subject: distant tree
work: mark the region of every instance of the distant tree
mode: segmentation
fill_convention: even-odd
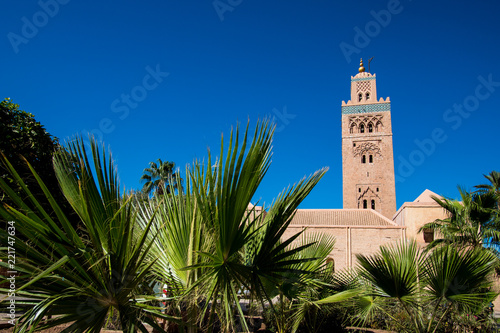
[[[175,169],[175,162],[165,161],[165,162],[158,158],[157,162],[150,162],[149,167],[144,169],[142,177],[139,179],[144,183],[142,191],[149,195],[152,193],[159,195],[170,194],[172,188],[176,189],[182,187],[182,179],[178,173],[174,171]]]

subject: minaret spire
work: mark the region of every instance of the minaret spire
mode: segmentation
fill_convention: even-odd
[[[363,61],[361,57],[360,62],[359,73],[365,72],[365,69],[363,65]]]

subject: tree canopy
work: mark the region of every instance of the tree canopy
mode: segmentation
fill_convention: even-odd
[[[19,156],[23,156],[42,176],[54,174],[52,166],[52,156],[58,145],[58,139],[49,134],[42,124],[35,119],[34,115],[19,109],[19,105],[12,102],[10,98],[7,98],[0,103],[0,136],[2,139],[0,142],[0,149],[18,171],[26,170],[26,164]],[[6,172],[2,167],[2,178],[6,178]]]
[[[152,193],[160,195],[165,194],[170,194],[171,190],[176,190],[182,187],[182,179],[177,171],[175,173],[175,163],[158,159],[157,162],[150,162],[148,168],[143,169],[143,174],[140,179],[144,183],[142,191],[149,195]]]
[[[53,156],[60,148],[58,138],[50,134],[40,122],[36,120],[33,114],[20,109],[19,105],[13,102],[10,98],[6,98],[0,104],[0,147],[0,151],[14,168],[22,180],[44,207],[49,207],[49,204],[28,166],[28,162],[37,173],[65,212],[71,215],[70,207],[59,187],[53,167]],[[4,181],[19,195],[23,196],[23,191],[19,182],[15,180],[8,170],[8,166],[4,163],[0,163],[0,178]],[[12,200],[0,188],[0,203],[12,205]]]

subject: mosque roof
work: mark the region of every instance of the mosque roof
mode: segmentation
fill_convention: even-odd
[[[318,225],[341,226],[396,226],[398,225],[374,210],[368,209],[298,209],[290,225],[298,226],[296,225]]]

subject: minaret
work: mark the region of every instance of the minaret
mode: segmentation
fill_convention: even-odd
[[[346,103],[342,100],[342,141],[343,173],[343,209],[374,209],[391,220],[396,210],[395,181],[391,118],[391,107],[389,98],[377,100],[376,76],[366,72],[361,58],[359,73],[351,79],[351,99]]]

